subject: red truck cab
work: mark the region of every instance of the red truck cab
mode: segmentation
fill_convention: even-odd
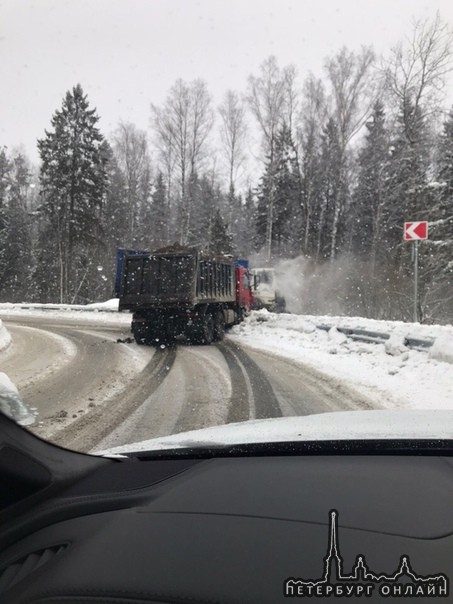
[[[251,280],[248,265],[248,261],[244,260],[238,260],[235,262],[236,280],[236,299],[242,314],[248,313],[250,310],[254,301]]]

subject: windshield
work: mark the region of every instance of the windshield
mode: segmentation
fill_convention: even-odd
[[[0,5],[1,94],[0,163],[0,409],[37,435],[71,449],[94,453],[216,443],[367,438],[443,438],[453,434],[453,6],[450,0],[415,1],[311,0],[152,0],[6,0]]]

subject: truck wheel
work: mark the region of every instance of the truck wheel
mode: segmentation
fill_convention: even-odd
[[[277,313],[284,313],[286,310],[286,302],[284,297],[278,297],[276,298],[275,311]]]
[[[149,333],[149,329],[148,325],[144,325],[143,323],[137,324],[133,322],[131,327],[131,331],[137,344],[144,345],[148,343]]]
[[[208,345],[211,344],[214,338],[214,322],[212,317],[210,314],[206,314],[203,320],[199,341],[202,344]]]
[[[216,318],[214,326],[214,341],[220,341],[224,339],[225,333],[225,321],[224,316],[222,312],[219,312],[216,316]]]

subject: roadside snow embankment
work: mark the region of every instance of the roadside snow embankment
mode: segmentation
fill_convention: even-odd
[[[35,422],[37,414],[36,409],[30,408],[22,399],[16,386],[5,373],[0,372],[0,411],[21,425],[27,426]],[[10,334],[0,319],[0,352],[6,349],[11,344],[12,339]]]
[[[31,425],[35,422],[37,414],[36,409],[29,407],[22,399],[15,385],[5,373],[0,372],[0,410],[7,416],[14,420],[19,424],[25,426]]]
[[[430,326],[392,321],[380,321],[361,318],[280,314],[269,313],[265,309],[252,313],[245,322],[231,330],[231,338],[249,347],[273,353],[281,357],[308,365],[353,387],[383,408],[453,409],[453,326]],[[339,327],[387,333],[391,337],[384,343],[367,343],[354,341],[338,330]],[[434,343],[428,353],[410,349],[404,343],[407,337],[423,339],[433,338]],[[323,324],[333,325],[329,331],[320,330],[315,326]]]
[[[104,323],[111,323],[129,325],[131,320],[131,315],[128,313],[122,313],[118,312],[119,299],[115,298],[104,302],[84,305],[24,303],[20,304],[6,303],[0,303],[0,314],[4,317],[13,317],[22,316],[38,318],[51,318],[62,319],[66,321],[88,322],[97,324]]]
[[[1,351],[7,348],[11,343],[11,336],[6,328],[0,319],[0,351]]]
[[[436,360],[441,361],[447,362],[453,364],[453,337],[449,334],[438,336],[429,351],[429,357]]]

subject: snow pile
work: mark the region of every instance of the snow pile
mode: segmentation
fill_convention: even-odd
[[[21,425],[26,426],[30,425],[34,423],[37,415],[36,409],[28,407],[28,405],[22,400],[15,384],[10,380],[6,374],[0,372],[0,411]]]
[[[397,333],[409,337],[424,339],[433,339],[442,335],[453,334],[453,325],[426,325],[418,323],[410,323],[401,321],[397,321],[370,319],[357,316],[355,317],[327,315],[298,315],[299,317],[312,322],[317,325],[324,324],[339,327],[355,329],[360,329],[390,334]]]
[[[257,311],[252,312],[248,319],[249,325],[254,325],[264,323],[270,328],[284,329],[304,333],[312,333],[317,330],[315,322],[310,319],[308,320],[304,320],[303,316],[288,314],[280,314],[272,313],[265,309],[262,309]]]
[[[347,342],[347,338],[345,334],[339,331],[336,327],[333,327],[329,330],[328,335],[330,340],[334,343],[341,345],[346,343]]]
[[[239,343],[253,349],[262,350],[307,365],[332,377],[366,396],[379,408],[396,409],[453,409],[453,326],[431,326],[395,321],[381,321],[362,318],[276,314],[265,311],[256,311],[245,322],[230,331],[230,337]],[[338,328],[359,329],[389,334],[390,338],[384,343],[371,343],[355,341],[341,333]],[[410,349],[404,344],[407,337],[422,339],[432,339],[435,343],[430,352]],[[316,325],[331,325],[328,331],[317,329]]]
[[[1,318],[0,321],[0,351],[1,351],[8,347],[11,343],[11,337],[5,326],[2,323]]]
[[[453,364],[453,338],[449,335],[445,334],[437,338],[432,346],[429,351],[429,357],[436,360],[441,361],[447,362]]]
[[[104,302],[88,304],[83,308],[93,310],[114,311],[117,312],[119,308],[119,298],[114,298]]]
[[[405,344],[405,337],[402,335],[397,333],[393,333],[390,337],[385,343],[385,352],[390,355],[394,356],[398,356],[402,354],[406,354],[409,348]]]

